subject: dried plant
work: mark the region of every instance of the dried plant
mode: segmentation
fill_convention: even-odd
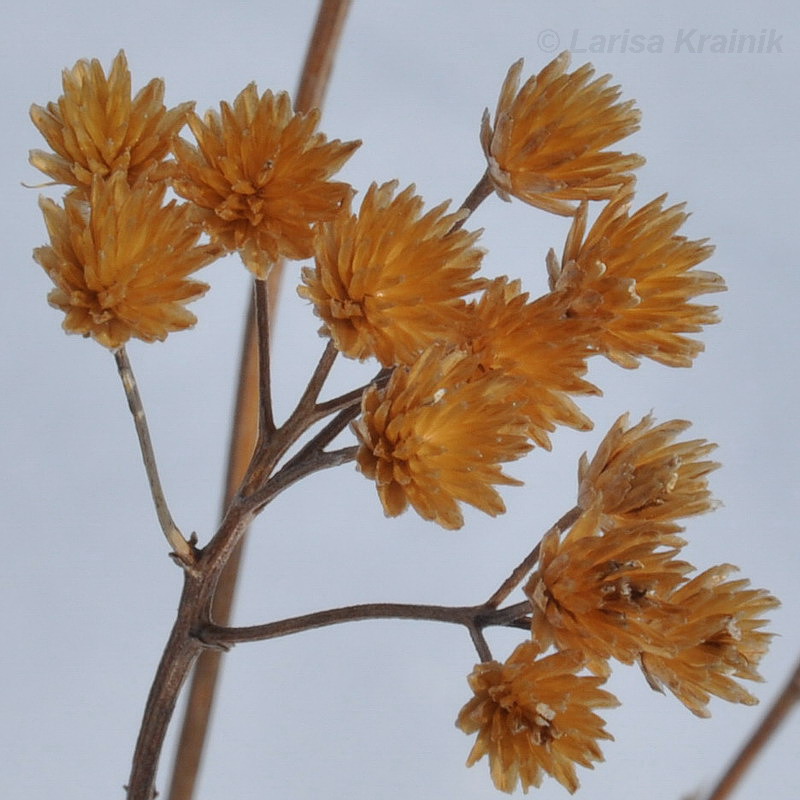
[[[646,357],[669,367],[690,366],[703,347],[696,334],[717,320],[715,308],[694,298],[725,289],[722,277],[699,267],[713,252],[705,241],[689,241],[680,231],[687,214],[661,197],[636,209],[634,173],[645,159],[609,150],[639,127],[640,114],[606,75],[595,79],[590,64],[571,71],[566,52],[520,84],[525,65],[519,60],[508,71],[493,120],[487,111],[479,134],[487,165],[471,196],[454,212],[445,201],[428,208],[412,186],[397,192],[397,182],[371,185],[354,209],[355,188],[333,178],[360,143],[329,140],[318,130],[320,81],[293,107],[288,95],[246,86],[236,98],[200,119],[189,103],[167,111],[160,79],[132,95],[129,67],[121,52],[106,75],[98,61],[80,62],[64,73],[64,96],[30,113],[53,152],[31,151],[31,163],[67,189],[62,204],[41,201],[51,243],[35,250],[35,258],[55,283],[49,303],[65,313],[64,330],[93,338],[114,355],[135,423],[159,521],[185,581],[179,610],[146,706],[127,789],[130,800],[150,800],[154,795],[158,760],[177,694],[201,654],[356,619],[397,617],[464,625],[479,656],[468,682],[473,694],[456,717],[459,728],[477,736],[467,764],[488,756],[492,781],[502,792],[539,785],[547,774],[573,793],[579,785],[576,769],[604,759],[598,742],[612,737],[598,711],[620,703],[603,685],[615,662],[638,665],[652,688],[669,691],[694,714],[706,717],[711,696],[749,705],[756,700],[739,681],[760,680],[757,669],[772,636],[763,629],[778,600],[721,564],[698,572],[684,557],[684,519],[714,509],[709,487],[711,442],[681,439],[689,422],[618,419],[592,458],[581,459],[575,506],[553,525],[488,600],[462,607],[378,603],[327,610],[239,629],[212,610],[248,525],[286,488],[317,471],[353,463],[374,484],[387,518],[412,510],[447,530],[462,528],[464,503],[495,517],[506,511],[499,488],[521,483],[504,469],[535,447],[551,449],[550,435],[559,425],[587,431],[593,425],[577,401],[600,390],[586,379],[588,361],[598,355],[631,369]],[[247,468],[230,496],[218,530],[202,542],[181,532],[169,513],[125,344],[131,337],[151,342],[192,326],[196,317],[184,307],[208,289],[192,275],[213,260],[235,250],[253,275],[259,427]],[[549,292],[532,299],[515,278],[482,276],[480,232],[465,229],[473,210],[492,193],[574,219],[560,258],[548,255]],[[319,318],[326,347],[294,409],[280,425],[273,416],[269,342],[272,284],[284,260],[309,260],[298,289]],[[375,379],[333,399],[319,399],[337,354],[376,364]],[[483,632],[489,625],[518,629],[522,641],[505,661],[495,659]],[[325,3],[313,57],[330,57],[342,4]],[[502,605],[522,585],[524,601]],[[342,433],[351,443],[331,448]],[[180,138],[185,125],[195,142]]]

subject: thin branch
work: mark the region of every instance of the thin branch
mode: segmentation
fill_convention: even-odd
[[[467,197],[463,202],[459,210],[466,210],[468,213],[458,222],[452,227],[450,232],[460,229],[471,215],[479,206],[494,190],[487,170],[483,175]]]
[[[789,714],[800,701],[800,662],[799,660],[791,677],[771,706],[758,726],[728,767],[721,779],[708,796],[706,800],[724,800],[729,797],[752,764]]]
[[[525,578],[535,565],[539,558],[540,542],[533,549],[513,571],[489,599],[486,604],[491,607],[497,608]],[[555,530],[560,533],[573,525],[580,515],[582,510],[579,506],[575,506],[558,520],[545,535]]]
[[[267,483],[264,487],[242,501],[247,509],[254,514],[258,513],[279,494],[301,479],[315,472],[342,465],[351,461],[355,460],[358,450],[358,446],[351,446],[334,451],[306,451],[302,459],[293,459],[282,467]]]
[[[481,629],[474,625],[469,625],[468,629],[471,639],[481,662],[485,663],[494,660],[487,641]]]
[[[213,624],[204,625],[197,633],[198,638],[206,645],[225,648],[242,643],[268,640],[342,623],[375,619],[404,619],[442,622],[463,625],[471,631],[480,631],[487,626],[508,626],[517,618],[531,609],[528,603],[522,603],[503,609],[491,609],[486,606],[458,606],[452,607],[435,605],[392,603],[367,603],[319,611],[260,625],[240,627],[227,627]]]
[[[124,346],[113,351],[118,370],[134,422],[152,497],[160,526],[177,559],[185,566],[190,567],[195,564],[195,553],[193,547],[184,537],[175,523],[169,510],[160,480],[145,413],[133,371]]]
[[[379,387],[385,385],[392,373],[392,369],[388,368],[384,368],[367,384],[333,399],[318,404],[315,409],[320,418],[335,412],[346,409],[359,404],[364,393],[370,386],[375,385]]]
[[[322,388],[329,374],[335,360],[338,354],[338,350],[332,340],[328,339],[325,349],[307,386],[298,402],[296,411],[294,413],[306,412],[314,408]]]

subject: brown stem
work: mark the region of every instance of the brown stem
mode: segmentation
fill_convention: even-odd
[[[788,715],[800,701],[800,662],[798,662],[792,675],[783,689],[766,713],[761,722],[728,767],[724,775],[708,796],[706,800],[723,800],[729,797],[752,764]]]
[[[539,558],[540,542],[533,549],[513,571],[486,603],[487,606],[497,608],[525,578],[535,565]],[[575,506],[558,520],[545,535],[555,530],[562,532],[574,524],[580,515],[582,510],[579,506]]]
[[[150,800],[157,796],[154,783],[160,755],[164,740],[180,689],[192,665],[202,649],[202,644],[191,636],[191,628],[196,608],[197,583],[186,574],[178,615],[160,662],[146,704],[146,710],[135,748],[130,779],[126,787],[128,800]]]
[[[264,487],[245,499],[246,507],[254,513],[258,513],[279,494],[303,478],[315,472],[338,466],[355,460],[358,449],[356,445],[334,451],[315,450],[305,451],[303,458],[295,458],[288,462],[268,481]]]
[[[324,610],[260,625],[241,627],[228,627],[212,624],[204,625],[197,634],[204,644],[225,648],[241,643],[268,640],[341,623],[374,619],[407,619],[421,621],[435,621],[462,625],[473,631],[481,631],[490,625],[507,626],[530,611],[529,603],[524,602],[502,609],[492,609],[485,605],[455,607],[419,604],[385,603],[369,603]]]
[[[494,190],[488,174],[487,170],[464,201],[461,206],[460,210],[467,210],[468,212],[464,217],[451,228],[451,232],[460,229],[471,215],[478,207]]]
[[[185,567],[193,567],[195,560],[195,554],[192,544],[184,538],[174,521],[168,507],[159,476],[154,452],[144,409],[129,359],[125,347],[121,346],[114,351],[115,360],[133,419],[154,504],[160,526],[165,537],[172,548],[174,557]]]
[[[218,677],[221,653],[206,649],[197,661],[190,689],[173,767],[169,800],[191,800],[204,748]],[[256,441],[256,422],[258,418],[255,319],[251,304],[242,351],[235,415],[232,429],[224,507],[228,506],[247,469]],[[331,76],[335,53],[352,0],[321,0],[314,31],[310,41],[295,102],[296,109],[301,112],[320,107]],[[238,546],[230,556],[214,596],[213,613],[215,618],[225,624],[230,618],[244,539],[240,539]],[[271,274],[270,293],[273,298],[278,296],[281,272],[277,266]]]

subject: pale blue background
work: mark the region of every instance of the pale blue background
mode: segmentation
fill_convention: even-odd
[[[473,513],[465,530],[450,534],[413,517],[385,521],[371,485],[349,467],[315,477],[283,495],[259,522],[249,548],[236,620],[246,624],[340,604],[377,600],[463,604],[486,598],[538,536],[573,502],[575,463],[621,412],[693,419],[693,434],[717,441],[724,467],[712,480],[723,509],[689,523],[689,558],[699,567],[730,561],[785,601],[771,628],[780,633],[762,667],[767,682],[753,688],[766,704],[777,693],[799,653],[798,610],[797,244],[799,12],[786,2],[543,3],[521,0],[457,2],[355,0],[322,121],[329,136],[365,140],[343,175],[363,191],[372,180],[414,181],[429,203],[463,198],[484,169],[477,131],[483,107],[493,105],[507,67],[522,55],[533,72],[573,39],[583,48],[594,35],[664,36],[664,52],[577,54],[613,76],[643,110],[643,128],[627,145],[649,159],[638,178],[641,203],[665,191],[693,211],[685,233],[717,243],[712,268],[724,274],[731,290],[718,298],[725,322],[706,333],[707,351],[689,372],[648,365],[629,373],[598,362],[592,373],[606,395],[582,404],[598,425],[592,434],[559,433],[552,453],[538,452],[511,470],[528,484],[505,493],[510,513],[497,521]],[[28,106],[60,95],[60,70],[82,57],[99,57],[105,66],[124,47],[138,88],[155,75],[166,78],[169,104],[196,98],[200,111],[232,97],[252,79],[265,88],[294,90],[316,2],[47,2],[32,0],[4,13],[0,67],[4,77],[2,357],[3,393],[0,710],[0,795],[10,798],[78,800],[121,797],[145,696],[177,602],[180,581],[155,523],[128,413],[111,357],[97,345],[60,332],[61,315],[47,306],[48,280],[29,253],[46,239],[33,188],[42,177],[26,163],[28,148],[45,146],[26,116]],[[463,768],[472,741],[452,726],[476,655],[461,629],[410,622],[374,622],[323,630],[276,642],[237,647],[228,660],[198,800],[323,797],[485,800],[496,796],[484,764]],[[131,346],[170,502],[179,525],[206,540],[215,522],[247,281],[243,267],[230,258],[206,270],[214,289],[194,307],[201,320],[195,331],[154,346]],[[644,796],[652,800],[676,800],[711,784],[763,710],[714,702],[712,720],[696,720],[673,699],[651,693],[636,670],[619,668],[611,683],[624,705],[606,716],[617,742],[604,745],[607,763],[581,773],[583,798]],[[485,227],[486,271],[523,277],[533,293],[544,289],[544,254],[562,246],[567,221],[491,198],[471,222]],[[295,296],[296,273],[287,275],[275,345],[279,412],[288,410],[321,346],[310,309]],[[797,762],[800,714],[784,727],[737,796],[789,800],[800,796]],[[783,52],[763,54],[672,53],[681,28],[716,34],[776,32]],[[493,631],[495,654],[503,659],[519,637]],[[349,365],[337,372],[338,388],[347,389],[365,373]],[[537,796],[565,798],[562,787],[549,780]]]

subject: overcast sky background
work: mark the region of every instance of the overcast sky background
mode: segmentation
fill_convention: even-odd
[[[373,486],[349,466],[313,477],[285,494],[261,517],[249,545],[235,622],[245,625],[347,603],[385,601],[469,604],[485,599],[553,521],[574,503],[576,459],[594,448],[619,413],[691,419],[693,435],[716,441],[724,467],[711,479],[721,510],[688,522],[688,558],[701,569],[727,561],[784,601],[770,628],[780,634],[763,663],[759,709],[712,701],[712,719],[697,720],[674,699],[651,692],[636,669],[618,667],[610,684],[624,705],[604,715],[616,741],[603,746],[607,762],[581,774],[581,798],[645,796],[650,800],[677,800],[710,785],[781,687],[800,653],[798,557],[797,292],[797,88],[800,72],[797,7],[784,2],[601,2],[356,0],[345,31],[321,126],[329,137],[365,141],[342,174],[363,192],[372,180],[414,182],[429,204],[463,199],[484,168],[477,136],[482,110],[494,103],[509,64],[524,56],[527,76],[565,47],[613,77],[644,112],[642,130],[621,146],[649,159],[637,178],[640,204],[664,192],[693,211],[684,233],[718,245],[709,267],[724,275],[730,291],[715,296],[725,321],[704,333],[707,350],[690,371],[646,365],[633,372],[597,363],[590,373],[606,394],[581,404],[597,423],[594,433],[559,432],[553,453],[537,452],[508,470],[527,484],[505,492],[509,513],[496,521],[472,512],[463,531],[448,533],[413,516],[384,520]],[[0,298],[3,429],[2,458],[3,557],[0,563],[3,653],[0,659],[0,794],[8,798],[79,800],[120,797],[148,688],[173,617],[181,583],[155,521],[129,415],[111,356],[94,342],[63,335],[60,314],[45,303],[50,281],[30,255],[47,238],[33,188],[43,177],[27,164],[27,150],[46,146],[28,119],[28,106],[58,98],[61,70],[82,57],[98,57],[106,68],[120,47],[127,52],[135,90],[157,75],[166,79],[169,106],[192,98],[202,111],[236,95],[247,83],[294,92],[317,2],[46,2],[31,0],[4,12],[0,58],[5,89],[2,209],[5,286]],[[236,648],[228,657],[198,800],[322,797],[485,800],[496,796],[485,761],[468,770],[463,765],[473,740],[453,727],[476,655],[461,628],[399,621],[359,623]],[[244,268],[232,257],[205,270],[213,289],[193,307],[200,324],[162,344],[130,346],[172,511],[181,528],[207,540],[217,516],[247,282]],[[545,289],[544,255],[551,246],[560,252],[568,221],[490,197],[469,223],[484,228],[487,273],[519,276],[534,295]],[[274,349],[278,412],[287,412],[321,350],[317,321],[295,293],[297,265],[287,273]],[[736,796],[788,800],[800,796],[800,714],[794,714]],[[771,53],[694,53],[702,35],[755,35]],[[338,367],[331,391],[350,389],[366,372],[348,364]],[[504,660],[520,636],[489,631],[495,656]],[[558,783],[547,779],[537,797],[566,797]],[[162,762],[162,790],[171,758],[171,743]],[[632,52],[640,41],[656,52]]]

